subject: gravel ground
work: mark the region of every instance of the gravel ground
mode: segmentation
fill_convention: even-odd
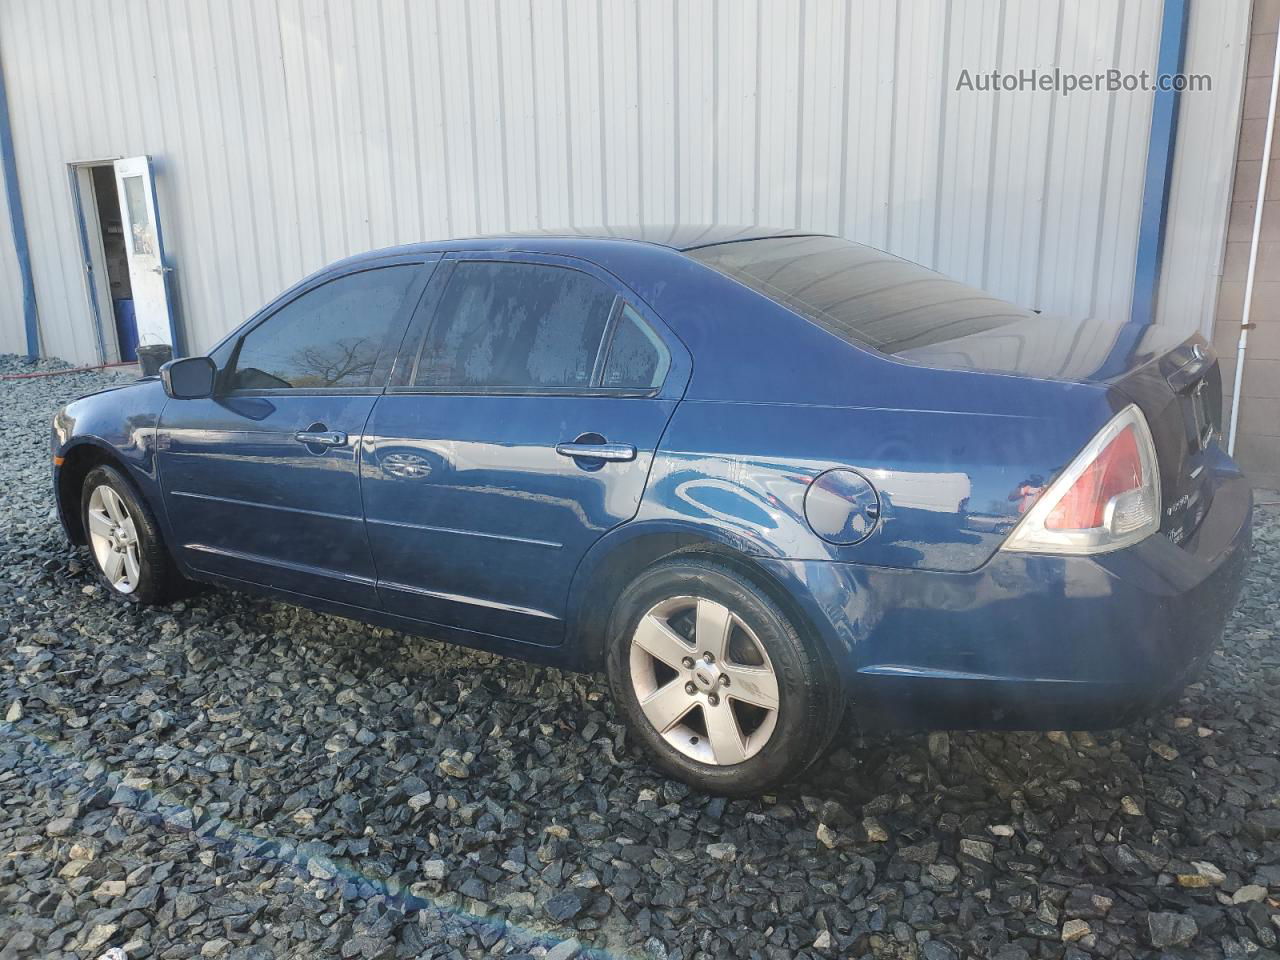
[[[1139,957],[1275,957],[1280,924],[1280,521],[1260,516],[1250,586],[1206,677],[1174,708],[1143,725],[1107,733],[858,737],[849,730],[820,774],[779,796],[726,803],[655,776],[625,738],[599,678],[564,674],[230,593],[210,592],[166,609],[131,610],[104,598],[57,528],[48,494],[47,421],[56,404],[110,381],[106,375],[0,382],[0,423],[11,450],[0,470],[0,868],[0,956],[99,957],[120,946],[128,958],[505,956],[740,957]],[[0,358],[0,373],[30,369],[16,358]]]

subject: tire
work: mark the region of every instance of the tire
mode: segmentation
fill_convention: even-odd
[[[101,465],[88,472],[82,488],[81,515],[90,554],[99,579],[110,595],[124,602],[148,605],[165,603],[181,594],[185,581],[178,572],[163,543],[153,512],[122,473],[112,466]]]
[[[635,737],[661,771],[706,792],[732,796],[758,795],[796,777],[825,752],[844,705],[834,674],[811,639],[805,637],[766,594],[731,568],[713,560],[688,556],[663,561],[640,574],[621,594],[610,622],[606,667],[614,699]]]

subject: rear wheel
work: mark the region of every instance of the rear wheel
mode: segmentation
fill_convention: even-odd
[[[614,696],[636,737],[666,773],[710,792],[745,796],[762,792],[799,774],[823,752],[832,734],[841,700],[817,652],[766,594],[730,568],[701,558],[683,558],[660,563],[641,574],[621,595],[612,620],[607,666]]]
[[[112,595],[124,601],[147,604],[162,603],[175,598],[185,581],[178,573],[162,542],[153,513],[122,474],[112,466],[102,465],[91,470],[85,479],[82,491],[82,519],[94,565],[101,579]]]

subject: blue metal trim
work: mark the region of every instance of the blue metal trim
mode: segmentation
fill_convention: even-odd
[[[3,69],[0,64],[0,164],[2,164],[12,237],[23,288],[23,308],[28,358],[35,360],[40,354],[38,309],[27,238],[25,219],[18,182],[15,156]]]
[[[185,356],[186,347],[177,315],[176,304],[171,277],[172,268],[169,264],[165,248],[153,159],[149,154],[146,158],[148,175],[148,185],[155,215],[155,229],[159,262],[164,271],[162,275],[169,318],[172,353],[174,358]]]
[[[1177,126],[1180,92],[1176,90],[1157,90],[1153,96],[1152,117],[1140,222],[1130,322],[1146,326],[1153,322],[1162,263]],[[1181,73],[1183,69],[1189,16],[1189,0],[1164,0],[1157,68],[1157,79]]]

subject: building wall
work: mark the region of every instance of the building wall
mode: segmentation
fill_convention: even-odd
[[[857,2],[846,0],[383,0],[223,0],[16,0],[0,5],[0,55],[7,76],[40,305],[43,352],[82,362],[96,359],[65,166],[68,162],[147,153],[154,157],[163,226],[189,347],[205,348],[282,287],[338,256],[397,242],[571,223],[757,222],[837,232],[888,249],[1047,312],[1128,314],[1151,109],[1150,94],[1021,92],[1001,95],[955,90],[959,71],[1061,66],[1068,71],[1155,69],[1162,0],[1012,0]],[[1173,193],[1198,230],[1180,249],[1176,322],[1192,330],[1210,317],[1231,157],[1180,146],[1183,173]],[[1248,0],[1197,1],[1189,55],[1226,68],[1182,121],[1179,143],[1204,143],[1236,115]],[[0,302],[5,339],[21,318]]]
[[[1280,136],[1273,144],[1250,318],[1258,326],[1249,333],[1235,455],[1257,486],[1280,490],[1280,188]],[[1280,0],[1257,0],[1253,10],[1246,85],[1227,243],[1214,331],[1214,345],[1222,358],[1228,417],[1233,389],[1244,292],[1263,150],[1273,61],[1280,17]]]
[[[1234,144],[1239,133],[1250,15],[1250,0],[1224,5],[1206,0],[1191,0],[1184,71],[1209,75],[1213,82],[1213,94],[1187,93],[1181,97],[1160,283],[1156,309],[1160,322],[1212,337],[1234,176]]]

